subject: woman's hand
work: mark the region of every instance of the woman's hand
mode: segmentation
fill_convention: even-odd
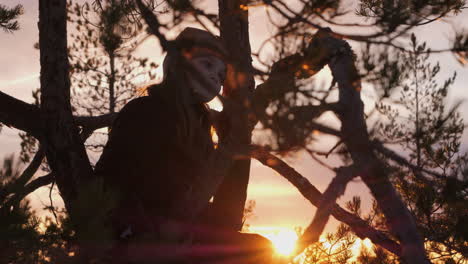
[[[240,155],[243,156],[247,155],[250,150],[250,145],[240,140],[239,134],[247,129],[248,124],[246,116],[243,112],[245,111],[241,105],[231,99],[218,95],[218,97],[223,105],[223,111],[221,112],[212,111],[211,114],[212,122],[218,136],[218,145],[230,153],[235,157]]]

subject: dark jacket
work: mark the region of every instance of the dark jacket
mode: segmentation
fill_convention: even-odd
[[[194,111],[198,111],[199,121],[195,123],[201,133],[195,142],[200,145],[185,146],[179,127],[183,120],[175,105],[170,103],[163,99],[160,93],[154,91],[151,96],[140,97],[129,102],[121,111],[115,121],[110,132],[108,141],[99,160],[96,165],[95,172],[98,177],[103,177],[105,187],[117,192],[119,196],[119,206],[113,212],[113,221],[119,232],[128,225],[132,225],[135,233],[135,228],[145,232],[151,229],[148,224],[154,225],[159,221],[165,221],[169,219],[184,220],[184,212],[174,208],[180,198],[191,186],[191,182],[202,173],[203,149],[212,145],[206,111],[202,105],[194,105]],[[198,157],[194,157],[187,151],[188,147],[200,149]],[[168,89],[168,87],[160,87],[157,89]]]
[[[194,263],[270,263],[273,249],[270,241],[256,234],[244,234],[229,230],[225,230],[212,227],[210,223],[198,224],[179,208],[182,203],[185,208],[190,208],[190,199],[180,203],[181,199],[196,179],[207,179],[202,164],[206,159],[203,148],[212,146],[209,123],[206,111],[203,107],[193,106],[198,113],[200,133],[195,138],[199,146],[195,145],[200,154],[197,158],[187,154],[187,146],[183,145],[178,128],[182,121],[176,107],[164,100],[157,92],[152,95],[135,99],[130,102],[122,109],[114,123],[106,146],[95,170],[98,177],[103,177],[106,188],[120,192],[119,204],[112,213],[110,218],[116,236],[121,238],[131,227],[130,237],[140,238],[150,233],[157,236],[150,239],[162,238],[163,244],[151,244],[150,249],[140,246],[132,246],[131,240],[123,239],[108,253],[112,256],[113,263],[129,263],[136,260],[159,263],[167,263],[171,259],[190,259]],[[158,235],[169,230],[160,230],[169,222],[175,222],[194,238],[192,247],[183,247],[180,241],[170,241],[178,245],[173,247],[164,240],[167,236],[162,237]],[[182,241],[187,238],[182,236]]]

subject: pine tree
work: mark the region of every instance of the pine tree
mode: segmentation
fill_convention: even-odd
[[[306,247],[317,240],[331,215],[349,225],[350,230],[359,236],[366,237],[408,263],[426,264],[428,260],[418,232],[424,235],[429,253],[436,254],[438,250],[457,258],[465,251],[466,231],[463,227],[466,198],[466,157],[459,154],[460,119],[455,112],[442,106],[451,79],[439,89],[424,81],[438,72],[438,67],[423,68],[425,49],[414,40],[411,49],[400,44],[407,39],[407,32],[462,10],[466,2],[461,0],[439,1],[361,1],[357,12],[359,23],[346,23],[341,20],[346,13],[344,1],[297,1],[297,7],[280,0],[267,1],[219,0],[219,14],[207,14],[193,1],[167,1],[173,15],[167,23],[161,24],[151,11],[157,1],[137,1],[139,8],[125,5],[133,1],[96,1],[97,8],[110,16],[96,16],[102,35],[98,38],[81,23],[81,37],[99,45],[104,44],[103,53],[108,57],[119,58],[118,48],[123,42],[120,33],[127,33],[127,28],[114,27],[115,20],[124,25],[133,17],[143,16],[152,34],[158,38],[163,49],[169,49],[171,43],[166,38],[166,30],[184,22],[196,22],[207,28],[217,25],[219,16],[220,34],[232,56],[233,73],[224,87],[225,96],[239,105],[236,114],[241,128],[233,133],[246,144],[250,143],[252,129],[258,120],[279,136],[269,150],[257,146],[251,155],[290,180],[318,210],[310,228],[305,229],[302,245]],[[74,117],[70,101],[70,89],[68,53],[73,47],[87,49],[85,44],[75,40],[71,47],[67,47],[66,2],[40,0],[39,47],[41,54],[41,99],[39,105],[30,105],[0,92],[0,120],[4,123],[27,132],[32,136],[46,141],[46,156],[76,232],[87,225],[74,208],[93,215],[76,202],[87,198],[93,171],[82,140],[97,128],[112,126],[108,119],[102,118],[98,127],[82,121],[96,119]],[[85,80],[86,87],[100,90],[82,91],[91,100],[101,100],[102,109],[81,112],[84,108],[76,107],[75,113],[112,113],[119,110],[117,86],[112,89],[110,79],[117,80],[116,69],[111,66],[113,59],[97,62],[93,52],[86,54],[85,61],[73,61],[73,74],[78,81]],[[323,195],[304,177],[272,153],[271,149],[288,152],[299,148],[305,149],[312,155],[341,155],[344,161],[341,167],[331,168],[336,176]],[[237,162],[213,199],[218,208],[226,209],[222,220],[232,232],[240,229],[250,166],[247,160]],[[274,61],[268,61],[262,71],[253,67],[249,40],[248,9],[264,5],[266,11],[275,26],[274,36],[266,42],[274,47]],[[375,87],[381,99],[395,99],[393,92],[401,83],[404,95],[401,101],[412,98],[406,105],[396,106],[380,105],[379,110],[390,119],[380,135],[367,128],[368,122],[361,97],[361,81],[386,81]],[[355,211],[348,212],[336,204],[347,183],[359,174],[379,204],[368,218]],[[360,69],[356,69],[356,60],[365,61],[365,56],[357,57],[347,41],[368,44],[373,55],[384,59],[375,64],[366,64]],[[330,89],[318,86],[311,77],[327,64],[335,78]],[[460,33],[449,49],[463,63],[468,47],[467,37]],[[335,147],[327,151],[313,150],[313,144],[323,133],[337,138]],[[399,50],[410,68],[401,68],[396,60],[387,63],[389,47]],[[341,130],[330,127],[319,119],[325,112],[332,112],[341,124]],[[361,261],[371,263],[394,261],[379,250],[373,258],[363,253]],[[391,152],[387,146],[391,143],[398,143],[411,153],[408,159]],[[101,76],[92,74],[96,65],[109,71]],[[255,87],[254,74],[262,77],[266,82]],[[405,124],[399,121],[396,110],[406,115]],[[355,26],[371,29],[365,32],[356,32]],[[263,53],[261,49],[253,54],[261,61]],[[118,4],[126,6],[123,16]],[[41,186],[52,182],[46,177]],[[384,46],[388,49],[378,50],[375,46]],[[89,83],[82,76],[92,76]],[[144,2],[149,3],[147,10],[142,7]],[[403,203],[395,189],[403,198]]]
[[[37,212],[32,209],[28,199],[16,199],[18,193],[15,189],[22,187],[21,183],[24,172],[21,171],[22,161],[16,158],[12,155],[4,159],[0,172],[0,262],[11,264],[32,264],[65,263],[70,257],[70,252],[72,252],[73,234],[69,220],[63,214],[55,221],[49,217],[42,219],[37,216]]]
[[[154,63],[148,63],[148,58],[137,58],[132,54],[142,40],[142,24],[137,21],[131,20],[131,9],[126,1],[104,1],[101,6],[93,6],[89,3],[79,4],[69,4],[69,22],[72,26],[71,40],[69,49],[72,77],[73,106],[76,114],[98,115],[117,112],[132,98],[138,95],[137,86],[140,77],[140,83],[149,82],[155,78],[153,70],[157,67]]]
[[[23,14],[23,9],[22,5],[17,5],[13,8],[9,8],[1,4],[0,5],[0,28],[1,28],[6,32],[10,32],[10,33],[19,29],[19,24],[17,20],[19,16]]]
[[[440,69],[439,62],[434,65],[429,62],[429,54],[425,43],[419,44],[413,34],[411,40],[412,53],[399,53],[400,62],[402,66],[401,71],[400,95],[397,100],[398,105],[381,102],[377,107],[384,118],[380,122],[378,131],[382,141],[395,146],[409,156],[408,160],[415,166],[402,166],[387,159],[388,169],[392,171],[391,178],[416,220],[419,230],[425,239],[426,248],[432,258],[442,262],[451,259],[468,261],[468,249],[466,243],[468,231],[465,223],[468,218],[467,204],[468,180],[467,170],[468,154],[461,149],[461,138],[465,127],[458,108],[460,101],[450,108],[446,105],[449,88],[455,82],[456,74],[451,77],[441,84],[437,80]]]

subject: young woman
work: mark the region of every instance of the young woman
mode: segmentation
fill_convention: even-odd
[[[172,245],[176,247],[195,237],[204,237],[204,241],[209,240],[209,232],[200,235],[196,222],[201,213],[207,206],[221,179],[215,165],[226,162],[228,154],[223,156],[219,149],[215,149],[211,135],[212,122],[206,104],[219,93],[226,74],[225,51],[220,40],[208,32],[193,28],[185,28],[174,41],[176,48],[168,53],[163,64],[164,75],[162,83],[148,88],[148,95],[131,101],[120,112],[112,127],[107,144],[100,159],[96,165],[96,174],[104,179],[105,187],[118,195],[117,208],[110,213],[111,225],[118,239],[141,240],[149,239],[165,246]],[[157,258],[169,254],[163,250],[159,251],[154,247],[152,252]],[[137,251],[129,254],[133,260],[143,256]],[[236,232],[226,239],[237,240],[242,241]]]

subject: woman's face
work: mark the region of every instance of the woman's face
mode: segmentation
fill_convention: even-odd
[[[224,62],[219,58],[215,56],[198,56],[190,59],[191,64],[196,68],[200,76],[191,76],[190,80],[190,84],[195,97],[196,101],[205,103],[211,101],[215,96],[219,94],[222,85],[226,76],[226,66]],[[201,81],[202,78],[205,81]]]

